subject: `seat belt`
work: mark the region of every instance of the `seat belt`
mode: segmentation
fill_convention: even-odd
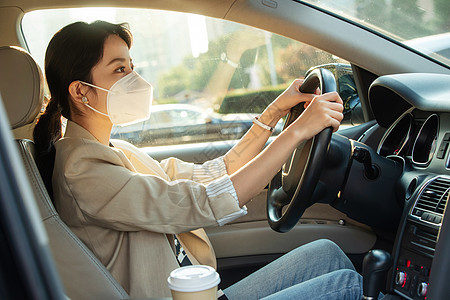
[[[192,263],[187,255],[187,254],[177,237],[176,235],[173,235],[174,239],[175,250],[175,254],[178,262],[181,268],[182,267],[192,265]]]

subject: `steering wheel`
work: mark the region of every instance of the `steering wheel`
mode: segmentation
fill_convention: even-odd
[[[312,196],[319,179],[321,172],[324,167],[333,129],[329,127],[323,130],[311,139],[299,145],[288,160],[277,174],[270,182],[267,197],[267,211],[268,221],[272,229],[279,232],[286,232],[293,228],[299,220],[306,209],[314,203]],[[314,93],[319,86],[322,93],[326,93],[336,91],[336,82],[333,73],[326,69],[314,69],[306,78],[300,88],[301,93]],[[299,103],[291,109],[286,119],[283,129],[290,125],[304,110],[304,103]]]

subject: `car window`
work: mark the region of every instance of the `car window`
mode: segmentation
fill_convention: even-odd
[[[154,98],[150,120],[123,127],[114,127],[111,137],[125,139],[139,146],[168,145],[200,142],[239,139],[252,124],[252,118],[263,111],[266,106],[272,101],[296,78],[302,78],[311,67],[324,64],[332,68],[338,65],[346,66],[346,74],[351,77],[351,70],[348,63],[337,57],[308,45],[271,33],[232,22],[190,14],[143,9],[89,8],[78,8],[74,9],[40,10],[25,14],[22,23],[22,28],[27,45],[31,53],[42,67],[46,47],[53,34],[65,25],[77,21],[90,22],[99,19],[116,23],[127,22],[135,38],[131,52],[136,71],[154,86]],[[345,96],[353,101],[346,106],[352,109],[359,103],[355,88],[352,95],[348,95],[349,88]],[[278,134],[282,127],[280,123],[273,134]],[[352,124],[351,118],[346,118],[345,123]]]

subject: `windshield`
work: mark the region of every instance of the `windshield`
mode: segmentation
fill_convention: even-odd
[[[435,59],[448,66],[450,65],[450,19],[448,18],[450,11],[450,0],[306,0],[303,1],[326,10],[370,28],[380,33],[406,45],[426,55]]]

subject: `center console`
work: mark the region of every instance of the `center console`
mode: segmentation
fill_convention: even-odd
[[[394,270],[393,291],[407,299],[426,299],[430,273],[440,227],[442,223],[442,219],[450,188],[450,178],[441,176],[429,180],[422,188],[415,202],[412,206],[408,214],[404,231],[398,246],[398,255],[394,266]]]

